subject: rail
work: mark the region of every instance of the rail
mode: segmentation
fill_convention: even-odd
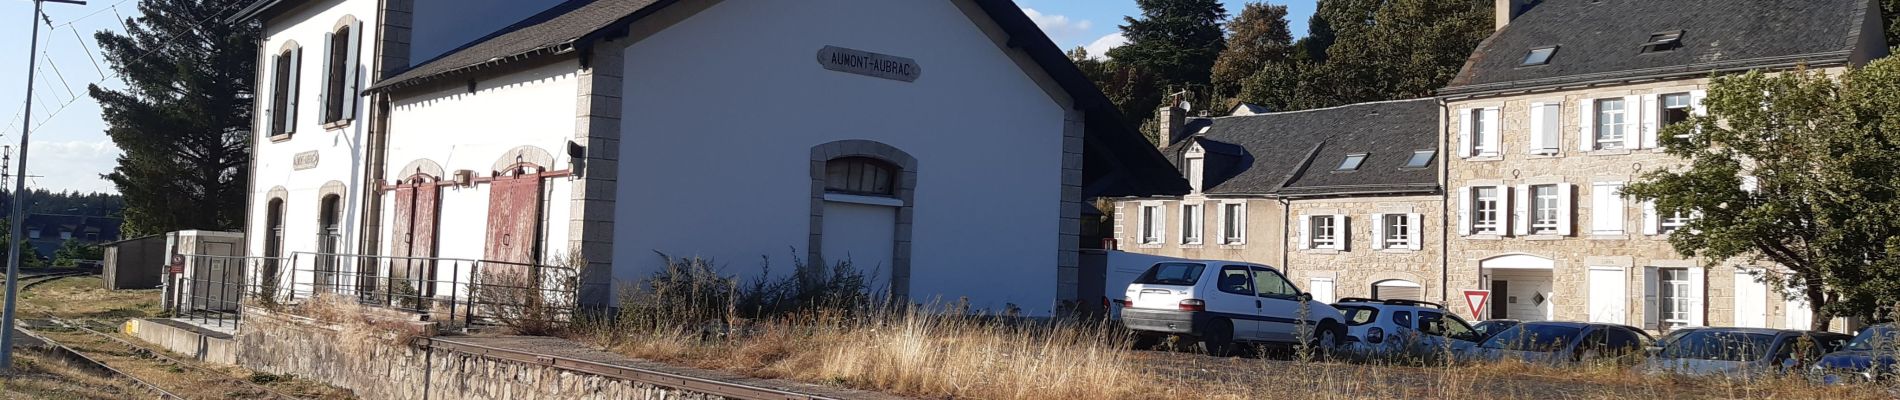
[[[463,342],[442,338],[417,339],[419,345],[531,365],[546,365],[554,368],[600,376],[675,388],[727,398],[789,400],[826,400],[830,398],[741,383],[694,377],[650,369],[609,364],[554,355],[533,353]]]

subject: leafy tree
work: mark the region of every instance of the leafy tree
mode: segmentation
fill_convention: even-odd
[[[1900,0],[1882,0],[1881,5],[1885,29],[1885,35],[1887,46],[1892,47],[1900,46]]]
[[[21,241],[18,248],[23,250],[19,266],[23,268],[35,268],[44,267],[46,263],[44,258],[30,242],[26,241]],[[0,229],[0,269],[3,269],[6,262],[10,254],[5,243],[11,243],[11,235],[4,229]],[[4,219],[0,219],[0,226],[7,226],[8,220]]]
[[[1225,98],[1236,96],[1247,80],[1269,64],[1282,63],[1289,58],[1289,52],[1293,50],[1291,33],[1286,19],[1288,12],[1286,6],[1261,3],[1247,3],[1237,17],[1225,25],[1229,32],[1226,45],[1213,66],[1211,78],[1216,95]]]
[[[1424,97],[1445,85],[1461,68],[1477,44],[1493,32],[1491,0],[1321,0],[1311,22],[1308,36],[1295,44],[1285,65],[1268,66],[1253,74],[1241,88],[1241,100],[1283,110],[1310,109],[1363,102]]]
[[[1709,115],[1665,128],[1661,133],[1667,153],[1687,160],[1686,165],[1650,171],[1623,190],[1627,197],[1654,202],[1658,213],[1688,212],[1695,218],[1670,235],[1669,241],[1680,254],[1720,261],[1771,263],[1786,271],[1762,276],[1784,292],[1807,299],[1813,311],[1815,329],[1825,329],[1835,316],[1888,319],[1900,299],[1900,203],[1900,139],[1900,64],[1887,58],[1835,78],[1814,70],[1772,74],[1758,72],[1716,78],[1703,104]]]
[[[1124,17],[1126,24],[1119,27],[1128,43],[1110,50],[1107,55],[1119,62],[1154,72],[1167,84],[1189,86],[1209,84],[1212,66],[1226,44],[1220,22],[1228,17],[1224,6],[1216,0],[1136,0],[1142,12],[1141,18]]]
[[[99,260],[103,259],[103,250],[100,246],[84,244],[75,239],[68,239],[62,243],[61,247],[55,251],[53,264],[56,266],[76,266],[78,261],[87,260]]]
[[[1141,129],[1150,140],[1154,140],[1154,130],[1141,128],[1152,116],[1163,95],[1159,81],[1154,75],[1141,68],[1114,60],[1103,60],[1091,58],[1085,49],[1078,47],[1067,54],[1085,75],[1099,87],[1124,117],[1124,122],[1130,124],[1129,129]]]
[[[123,76],[127,89],[113,91],[93,84],[88,93],[100,103],[109,136],[123,152],[115,169],[106,176],[124,196],[125,236],[136,236],[182,229],[231,229],[241,224],[252,117],[252,88],[258,31],[256,23],[224,23],[219,17],[247,0],[143,0],[138,4],[143,16],[126,19],[124,35],[102,30],[94,35],[111,67]]]

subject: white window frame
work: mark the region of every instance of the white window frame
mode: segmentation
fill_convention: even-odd
[[[1205,181],[1205,166],[1204,152],[1198,144],[1194,144],[1188,150],[1185,160],[1187,172],[1186,176],[1190,184],[1191,192],[1197,194],[1202,192]]]
[[[1379,239],[1385,248],[1412,248],[1412,244],[1419,239],[1419,231],[1416,220],[1412,220],[1412,214],[1379,214],[1378,222],[1381,232]]]
[[[1499,129],[1500,119],[1500,109],[1495,107],[1465,109],[1460,116],[1462,124],[1460,128],[1461,144],[1460,156],[1465,157],[1493,157],[1499,155],[1502,150]]]
[[[1219,213],[1221,217],[1220,243],[1224,245],[1241,245],[1246,243],[1246,210],[1247,206],[1244,200],[1221,201]],[[1233,236],[1226,235],[1231,229],[1237,235]]]
[[[1666,127],[1667,123],[1661,120],[1668,110],[1681,108],[1690,110],[1691,116],[1694,116],[1695,102],[1695,96],[1692,92],[1678,92],[1664,93],[1656,95],[1658,99],[1656,102],[1657,106],[1657,132]],[[1679,96],[1686,102],[1682,106],[1672,107],[1666,103],[1669,98]],[[1688,137],[1685,135],[1678,135],[1677,138]]]
[[[1472,216],[1470,220],[1470,233],[1480,235],[1501,235],[1505,232],[1506,198],[1506,190],[1496,186],[1476,186],[1471,188],[1473,201],[1468,211]],[[1481,194],[1489,189],[1493,195],[1488,199]],[[1487,202],[1490,207],[1486,208]]]
[[[1592,137],[1594,150],[1617,150],[1626,149],[1630,133],[1628,126],[1630,121],[1629,114],[1631,107],[1625,98],[1603,98],[1594,100],[1595,124]],[[1618,106],[1616,110],[1608,110],[1603,106],[1613,103]],[[1613,131],[1617,135],[1614,137],[1609,136]],[[1613,116],[1615,121],[1611,121]]]
[[[1688,268],[1657,268],[1659,320],[1669,329],[1673,329],[1689,326],[1693,323],[1692,319],[1695,295],[1692,289],[1692,277]],[[1672,273],[1679,274],[1678,279],[1668,279]]]
[[[1562,209],[1561,192],[1558,184],[1539,184],[1537,185],[1529,185],[1526,202],[1530,210],[1526,218],[1530,225],[1528,234],[1539,235],[1551,235],[1560,234],[1560,226],[1563,221],[1562,214],[1566,211]],[[1540,193],[1543,189],[1548,189],[1548,193]]]
[[[1182,231],[1181,243],[1185,245],[1198,245],[1203,243],[1202,209],[1203,205],[1197,202],[1188,202],[1184,201],[1181,205],[1181,220],[1180,224]]]
[[[1553,102],[1535,102],[1530,105],[1530,145],[1528,150],[1529,154],[1538,155],[1554,155],[1560,152],[1562,137],[1561,110],[1562,104],[1561,100]]]
[[[1137,240],[1139,244],[1148,245],[1157,245],[1165,242],[1166,214],[1160,203],[1142,203],[1138,211],[1139,228],[1137,234]]]
[[[1330,250],[1344,251],[1350,236],[1350,228],[1348,219],[1343,215],[1329,214],[1327,215],[1307,215],[1302,217],[1304,227],[1303,249]]]
[[[1664,216],[1659,211],[1658,234],[1668,234],[1684,227],[1692,218],[1692,214],[1687,212],[1677,211]]]

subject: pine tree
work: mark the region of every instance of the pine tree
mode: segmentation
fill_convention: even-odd
[[[1240,100],[1280,110],[1296,110],[1374,101],[1428,97],[1457,73],[1478,43],[1493,32],[1490,0],[1320,0],[1307,37],[1293,44],[1288,59],[1278,65],[1270,63],[1248,77],[1240,90]]]
[[[93,84],[88,92],[101,105],[108,135],[123,152],[117,167],[106,176],[125,198],[125,236],[136,236],[182,229],[233,229],[242,221],[251,133],[253,82],[258,26],[251,22],[231,24],[221,20],[247,0],[142,0],[138,6],[143,15],[125,20],[126,33],[98,32],[95,36],[107,60],[127,84],[124,90],[109,90]]]
[[[1225,47],[1213,66],[1211,79],[1215,94],[1223,98],[1230,98],[1239,93],[1246,80],[1271,63],[1283,63],[1288,59],[1292,50],[1292,39],[1287,20],[1288,11],[1286,6],[1261,3],[1247,3],[1237,17],[1225,25],[1229,32]]]
[[[1156,73],[1166,84],[1184,86],[1207,85],[1210,81],[1211,69],[1226,43],[1220,23],[1228,17],[1224,6],[1216,0],[1136,0],[1142,12],[1141,18],[1124,17],[1126,24],[1119,26],[1128,43],[1108,51],[1108,56],[1119,62]]]

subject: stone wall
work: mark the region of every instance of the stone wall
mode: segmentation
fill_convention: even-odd
[[[1241,261],[1277,266],[1283,263],[1282,243],[1284,210],[1278,200],[1259,198],[1233,199],[1209,198],[1190,196],[1187,201],[1202,204],[1200,215],[1202,240],[1198,243],[1184,243],[1182,239],[1182,199],[1127,199],[1114,202],[1114,236],[1121,251],[1181,258]],[[1220,209],[1222,202],[1243,201],[1246,205],[1243,242],[1235,244],[1222,244],[1219,237],[1221,224]],[[1158,205],[1164,215],[1165,235],[1161,243],[1141,244],[1139,215],[1142,205]]]
[[[381,399],[512,399],[535,398],[690,399],[712,399],[720,397],[631,381],[575,372],[549,366],[518,362],[440,348],[425,348],[409,345],[391,345],[385,340],[355,338],[341,327],[319,323],[308,319],[247,307],[244,312],[245,321],[235,338],[239,346],[238,365],[259,372],[291,375],[351,390],[358,398]]]
[[[1372,284],[1388,280],[1404,280],[1422,286],[1423,300],[1443,302],[1441,296],[1443,232],[1442,225],[1442,199],[1436,195],[1421,196],[1362,197],[1292,200],[1289,205],[1294,222],[1288,223],[1287,248],[1292,249],[1286,264],[1289,277],[1296,285],[1311,291],[1314,279],[1332,279],[1334,286],[1334,298],[1359,297],[1372,297]],[[1319,249],[1299,249],[1298,218],[1315,215],[1347,215],[1347,244],[1343,250]],[[1412,228],[1421,236],[1418,250],[1402,249],[1372,249],[1374,214],[1405,214],[1420,213],[1421,220]]]

